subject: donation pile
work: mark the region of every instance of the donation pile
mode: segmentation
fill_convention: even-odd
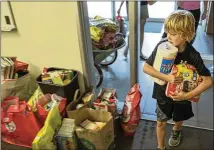
[[[93,50],[107,50],[116,48],[122,45],[123,39],[122,33],[121,35],[119,32],[119,27],[116,23],[109,19],[103,18],[99,16],[95,16],[94,18],[89,20],[90,24],[90,32],[92,43]]]

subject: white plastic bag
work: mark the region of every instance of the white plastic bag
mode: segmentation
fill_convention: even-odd
[[[27,98],[28,98],[29,94],[28,96],[28,89],[30,78],[30,76],[28,72],[27,74],[19,78],[15,79],[7,79],[2,81],[1,86],[1,101],[5,98],[9,96],[15,96],[19,97],[19,99],[23,100]]]

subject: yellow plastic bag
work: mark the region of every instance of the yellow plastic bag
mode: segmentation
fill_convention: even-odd
[[[40,150],[44,149],[55,150],[57,149],[53,138],[54,138],[55,131],[59,129],[61,125],[61,118],[58,107],[56,101],[55,103],[54,101],[53,106],[49,112],[44,125],[40,131],[39,131],[34,140],[32,143],[32,149],[35,150]]]
[[[38,99],[41,98],[41,97],[43,94],[39,86],[28,101],[28,104],[32,107],[32,111],[34,112],[38,109],[36,109],[36,104]]]
[[[93,26],[92,27],[91,25],[90,30],[91,39],[97,42],[101,41],[100,40],[103,36],[103,30],[102,32],[101,28]]]

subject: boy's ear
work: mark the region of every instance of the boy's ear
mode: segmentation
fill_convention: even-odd
[[[181,34],[180,33],[180,38],[186,41],[189,41],[188,38]]]

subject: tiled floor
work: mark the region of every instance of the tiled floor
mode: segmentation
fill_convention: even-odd
[[[98,90],[102,87],[116,88],[119,102],[118,103],[119,109],[122,109],[125,97],[130,88],[130,68],[129,55],[127,60],[123,55],[123,49],[118,50],[119,55],[116,61],[111,65],[102,69],[104,75],[104,79],[102,84]],[[193,103],[193,108],[195,116],[189,120],[183,123],[188,126],[192,126],[200,128],[213,129],[213,90],[212,88],[207,91],[201,95],[200,102],[198,103]],[[144,61],[139,61],[139,82],[143,96],[141,100],[141,105],[140,103],[142,114],[142,119],[152,120],[156,120],[156,112],[155,114],[156,101],[151,97],[152,95],[153,83],[149,76],[143,73],[142,68]],[[202,27],[199,27],[196,39],[193,45],[201,54],[213,55],[213,35],[207,35],[202,31]],[[149,56],[160,39],[161,35],[160,33],[145,33],[145,39],[143,49]],[[208,61],[209,63],[214,61]]]

